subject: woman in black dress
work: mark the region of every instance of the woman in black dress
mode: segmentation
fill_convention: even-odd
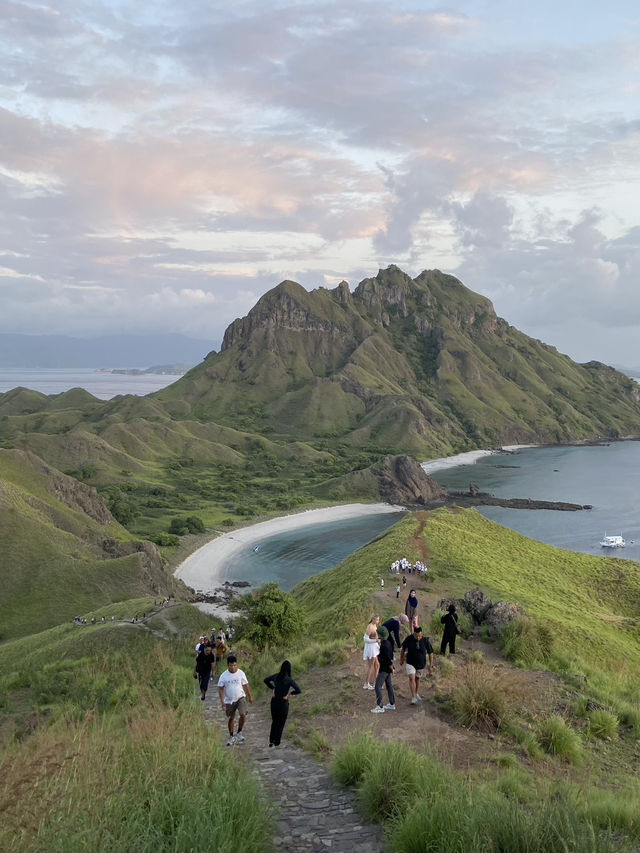
[[[446,650],[447,645],[449,646],[450,654],[455,654],[455,640],[459,632],[457,623],[458,617],[455,606],[452,602],[448,607],[448,611],[441,618],[441,622],[444,626],[443,634],[440,651],[443,656]]]
[[[289,696],[300,694],[301,690],[291,676],[291,664],[286,659],[282,664],[279,672],[264,679],[264,683],[274,692],[271,702],[271,713],[272,721],[269,739],[269,748],[279,746],[289,710]]]

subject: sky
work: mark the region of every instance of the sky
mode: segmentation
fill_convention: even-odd
[[[134,0],[56,0],[56,4],[0,0],[0,332],[88,336],[116,333],[178,332],[220,344],[225,327],[280,281],[291,278],[309,289],[348,281],[351,287],[392,263],[415,277],[424,269],[442,269],[492,300],[498,315],[577,360],[640,366],[640,7],[635,0],[516,3],[511,0],[456,0],[452,3],[302,0]]]

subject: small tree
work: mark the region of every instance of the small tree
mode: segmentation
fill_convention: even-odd
[[[246,618],[242,630],[242,635],[261,649],[269,644],[286,644],[304,632],[308,626],[308,618],[305,610],[294,598],[291,594],[285,592],[274,582],[262,587],[255,592],[245,596],[239,601],[239,607]]]

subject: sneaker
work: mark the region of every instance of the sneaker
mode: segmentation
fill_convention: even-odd
[[[375,688],[371,684],[367,683],[363,685],[363,689],[366,690],[374,690]]]
[[[377,714],[384,713],[384,708],[380,706],[376,705],[371,711],[371,713]]]
[[[386,711],[393,711],[397,710],[395,704],[387,704],[383,706],[383,710]]]
[[[417,697],[413,697],[410,701],[410,704],[415,705],[419,704],[419,701]]]
[[[242,732],[238,732],[235,738],[236,742],[240,743],[245,741],[245,737],[243,733]]]
[[[271,749],[275,748],[275,745],[273,743],[269,743],[268,748]]]
[[[227,741],[226,745],[229,746],[234,746],[236,742],[236,739],[232,734]]]
[[[207,697],[204,696],[199,697],[201,698],[201,701],[205,701],[205,698]]]
[[[422,697],[420,697],[417,693],[415,698],[419,701],[417,702],[421,702],[423,701]]]

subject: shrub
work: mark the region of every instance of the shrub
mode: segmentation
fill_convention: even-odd
[[[374,753],[380,748],[380,744],[374,740],[370,731],[350,739],[345,746],[336,755],[332,768],[333,777],[341,784],[348,786],[358,785],[368,770]]]
[[[640,707],[629,704],[627,705],[623,705],[620,712],[620,722],[625,726],[629,728],[633,737],[640,740]]]
[[[500,641],[506,658],[526,667],[530,667],[548,662],[553,653],[553,639],[551,630],[547,625],[528,617],[519,617],[508,624],[501,630]]]
[[[616,739],[618,736],[618,719],[616,715],[605,710],[594,710],[588,714],[589,726],[589,734],[593,737],[599,739]]]
[[[153,537],[152,541],[156,544],[160,546],[167,547],[175,546],[179,544],[179,536],[174,534],[162,532]]]
[[[285,644],[296,638],[306,630],[308,623],[308,618],[305,610],[290,594],[282,591],[277,583],[270,583],[241,599],[238,606],[245,616],[245,620],[241,628],[243,637],[253,643],[260,649],[269,644]]]
[[[196,516],[191,516],[183,518],[176,517],[171,520],[169,527],[169,533],[180,536],[189,533],[202,533],[205,529],[202,519]]]
[[[505,691],[505,687],[500,677],[483,664],[469,663],[462,672],[461,683],[454,693],[452,699],[452,703],[455,715],[461,724],[486,731],[498,729],[505,723],[509,715],[510,710]]]
[[[538,738],[543,749],[548,753],[574,764],[579,764],[582,760],[582,749],[579,735],[569,727],[560,715],[553,715],[543,721],[538,730]]]

